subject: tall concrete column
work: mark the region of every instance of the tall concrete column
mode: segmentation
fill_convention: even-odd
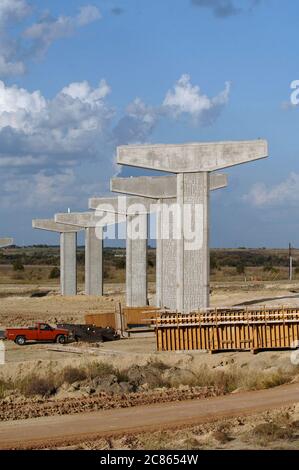
[[[176,273],[177,251],[177,241],[174,236],[173,228],[173,223],[169,222],[168,214],[166,214],[173,205],[174,208],[177,201],[176,199],[159,200],[161,209],[157,214],[156,221],[157,226],[156,255],[156,305],[161,308],[168,308],[172,310],[176,310]],[[165,229],[169,229],[169,234],[164,233]]]
[[[177,194],[181,220],[181,235],[177,243],[177,307],[178,311],[191,311],[196,305],[199,308],[209,308],[209,289],[210,291],[209,278],[210,271],[209,264],[209,198],[209,175],[206,171],[202,173],[182,174],[177,175]],[[193,241],[186,239],[186,228],[189,224],[190,233],[194,233],[196,239]],[[192,214],[192,218],[190,221],[190,214]],[[194,219],[198,217],[197,221]]]
[[[81,228],[65,224],[55,222],[54,220],[48,219],[37,219],[32,221],[32,227],[36,229],[60,233],[60,279],[61,295],[66,296],[73,296],[77,294],[77,274],[76,270],[77,264],[76,258],[77,240],[77,232],[81,230]]]
[[[180,213],[176,219],[179,226],[179,239],[177,244],[176,281],[177,311],[187,313],[208,306],[209,288],[209,173],[221,169],[268,157],[268,145],[266,140],[257,140],[255,141],[199,143],[166,145],[144,145],[122,146],[117,148],[117,164],[175,173],[177,174],[177,196],[179,204]],[[195,227],[195,242],[190,239],[190,235]]]
[[[117,198],[91,198],[89,201],[89,208],[96,210],[96,213],[104,213],[117,215],[117,224],[125,220],[127,226],[126,249],[126,298],[127,306],[134,307],[141,307],[147,305],[147,239],[147,216],[152,205],[157,203],[154,200],[136,197],[121,197]],[[137,232],[142,235],[142,239],[136,237]],[[141,205],[143,210],[138,210]]]
[[[139,214],[137,215],[128,215],[127,217],[126,262],[126,305],[129,307],[147,306],[147,214]],[[141,237],[136,238],[136,227],[138,227],[141,233]]]
[[[73,296],[77,295],[77,261],[76,257],[77,239],[77,233],[76,232],[72,233],[60,233],[60,276],[61,294],[64,296]]]
[[[103,296],[103,228],[98,228],[97,231],[94,227],[90,227],[85,229],[85,294],[92,296]],[[101,237],[100,236],[100,231],[102,232]]]
[[[156,238],[156,306],[163,308],[167,308],[173,310],[177,310],[177,276],[179,276],[177,263],[179,250],[177,245],[183,238],[182,234],[178,242],[177,227],[177,202],[179,202],[178,193],[178,184],[179,180],[177,176],[166,176],[164,177],[145,177],[123,178],[112,178],[110,184],[110,189],[115,192],[124,193],[147,198],[157,199],[156,214],[156,227],[157,231]],[[226,175],[215,173],[209,178],[208,191],[211,191],[223,188],[227,186],[227,179]],[[202,181],[198,180],[195,186],[195,191],[200,191],[204,190]],[[208,218],[208,201],[206,201],[207,213]],[[207,233],[205,244],[209,242]],[[180,244],[179,247],[183,248],[184,244]],[[208,264],[205,269],[209,271]],[[182,221],[182,227],[184,227],[184,221]],[[203,263],[205,259],[203,256]]]

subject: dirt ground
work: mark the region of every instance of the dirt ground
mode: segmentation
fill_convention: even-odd
[[[211,370],[228,373],[242,372],[269,374],[289,373],[293,381],[298,381],[299,368],[291,364],[291,351],[270,351],[261,353],[255,356],[249,353],[230,352],[222,354],[212,355],[202,352],[156,353],[155,336],[137,336],[139,337],[101,344],[96,347],[78,345],[71,350],[67,347],[63,348],[50,345],[31,345],[21,348],[12,343],[6,343],[6,364],[0,367],[0,379],[13,380],[20,379],[34,373],[41,376],[56,372],[66,367],[85,367],[92,362],[107,362],[120,370],[125,370],[135,365],[144,366],[152,361],[161,361],[170,368],[175,368],[195,374],[201,373],[203,365]],[[10,326],[30,326],[36,321],[46,321],[54,325],[58,322],[67,322],[84,323],[84,315],[88,313],[113,311],[120,303],[124,303],[124,284],[106,284],[104,297],[86,297],[81,293],[75,298],[61,298],[57,289],[46,285],[27,286],[1,285],[0,287],[0,330]],[[148,435],[142,434],[120,440],[101,440],[97,442],[83,442],[80,448],[166,448],[205,448],[257,448],[261,447],[274,448],[286,446],[299,447],[295,424],[291,424],[292,433],[281,440],[277,426],[284,427],[281,423],[275,427],[277,433],[272,440],[267,438],[267,429],[257,443],[252,436],[252,428],[257,422],[256,418],[244,418],[241,424],[234,419],[222,430],[223,423],[218,423],[216,427],[192,428],[178,431],[174,434],[165,432]],[[223,282],[211,284],[211,306],[263,305],[299,306],[299,285],[295,282],[264,282],[236,283]],[[258,418],[260,423],[276,420],[275,413],[271,412]],[[293,423],[299,422],[299,408],[295,407],[291,418]],[[154,306],[154,285],[150,285],[150,303]],[[281,410],[279,416],[290,411]],[[81,399],[83,394],[75,395]]]
[[[132,435],[128,434],[117,438],[105,438],[93,440],[86,440],[73,446],[59,447],[63,450],[132,450],[136,449],[145,450],[295,450],[299,451],[299,406],[295,405],[272,411],[256,414],[250,416],[216,421],[212,423],[188,427],[177,430],[166,430]]]

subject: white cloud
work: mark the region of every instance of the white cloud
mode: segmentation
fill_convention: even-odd
[[[27,16],[31,9],[29,5],[26,0],[1,0],[0,5],[0,24],[6,23],[7,21],[14,20],[18,20],[23,18]]]
[[[88,6],[81,7],[78,15],[76,19],[78,26],[84,26],[89,24],[102,18],[102,16],[98,8],[92,5],[86,5]]]
[[[77,16],[64,16],[62,15],[56,18],[49,15],[42,18],[39,22],[32,25],[23,32],[24,37],[33,41],[33,49],[35,53],[41,56],[44,54],[53,42],[61,38],[70,36],[75,33],[76,29],[86,26],[91,23],[101,19],[101,14],[97,7],[89,5],[81,7]]]
[[[164,100],[163,105],[174,118],[177,118],[185,114],[190,116],[195,121],[203,124],[207,121],[212,121],[214,116],[215,118],[220,110],[229,100],[230,88],[230,83],[225,83],[225,89],[218,95],[212,98],[210,98],[206,95],[202,93],[199,86],[193,86],[189,75],[185,74],[177,81],[173,89],[168,91]]]
[[[28,21],[33,11],[26,0],[0,0],[0,77],[24,75],[26,68],[25,64],[29,60],[42,57],[51,45],[52,43],[61,38],[71,36],[79,29],[101,19],[101,14],[98,8],[92,5],[81,6],[77,15],[72,16],[63,16],[53,17],[49,14],[44,14],[39,21],[30,25],[22,32],[12,29],[10,24],[15,24],[24,20]]]
[[[298,204],[299,200],[299,174],[292,172],[286,180],[272,187],[268,187],[263,183],[259,183],[254,185],[249,192],[249,193],[243,196],[243,200],[251,204],[260,208],[270,206],[281,206],[287,203],[289,204],[294,203]]]
[[[187,115],[199,125],[207,122],[209,112],[219,111],[228,99],[228,91],[223,92],[213,98],[206,98],[205,105],[201,104],[201,94],[199,88],[191,85],[189,79],[184,81],[180,80],[175,87],[175,91],[183,83],[187,90],[186,95],[177,93],[176,110],[170,105],[149,106],[138,97],[128,105],[122,117],[116,119],[116,110],[108,104],[107,99],[111,91],[109,84],[103,79],[95,88],[86,81],[72,83],[65,87],[51,99],[45,98],[39,90],[32,92],[17,86],[7,86],[0,80],[0,167],[5,168],[5,174],[0,172],[0,198],[2,204],[21,205],[47,205],[67,201],[72,202],[86,200],[96,186],[99,191],[109,187],[109,178],[116,173],[115,154],[116,146],[121,144],[146,142],[161,119],[180,119],[182,115]],[[195,105],[189,101],[188,93],[194,97]]]

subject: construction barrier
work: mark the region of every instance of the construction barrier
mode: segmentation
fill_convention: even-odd
[[[207,350],[211,352],[234,350],[249,350],[254,351],[272,349],[288,349],[297,347],[299,336],[299,309],[289,308],[265,308],[263,309],[219,309],[196,312],[187,315],[176,313],[157,313],[155,320],[151,320],[152,325],[155,325],[158,351],[199,350]]]
[[[85,323],[94,325],[101,328],[110,327],[118,331],[121,335],[132,332],[136,333],[145,331],[145,330],[154,332],[154,327],[151,326],[150,321],[156,318],[156,314],[159,309],[151,307],[126,307],[122,308],[120,304],[114,311],[104,312],[99,312],[85,315]]]
[[[115,312],[116,311],[111,311],[107,312],[98,313],[90,314],[86,314],[85,317],[85,324],[104,328],[109,327],[115,329],[116,329]]]
[[[156,314],[161,309],[150,307],[125,307],[121,309],[124,317],[125,328],[140,327],[149,327],[149,321],[156,318]]]

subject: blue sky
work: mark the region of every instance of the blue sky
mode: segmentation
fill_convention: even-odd
[[[299,109],[290,105],[291,82],[299,78],[297,40],[299,4],[291,0],[152,0],[52,1],[1,0],[0,7],[0,196],[1,236],[13,236],[18,244],[57,242],[57,236],[31,229],[31,218],[47,218],[70,207],[74,211],[86,210],[89,196],[107,194],[109,178],[117,172],[113,161],[117,143],[141,142],[170,143],[194,141],[269,139],[270,159],[228,170],[229,188],[213,194],[211,209],[211,244],[218,247],[255,246],[284,247],[290,241],[299,247],[299,194],[298,141]],[[120,176],[151,174],[137,169],[123,168]]]

